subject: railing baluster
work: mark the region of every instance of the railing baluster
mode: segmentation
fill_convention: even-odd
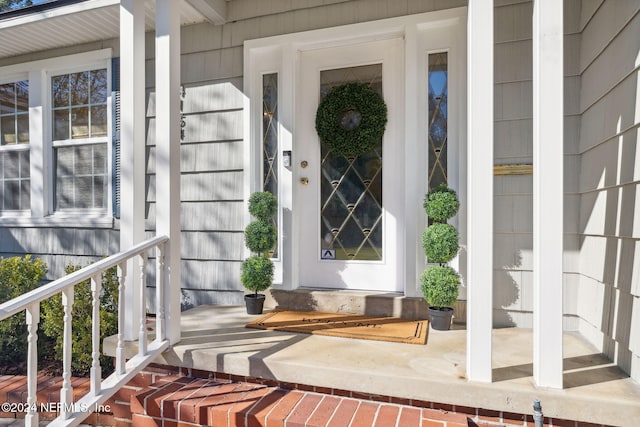
[[[37,427],[39,423],[39,416],[36,410],[37,400],[37,333],[40,314],[40,305],[38,301],[26,307],[26,322],[28,334],[27,375],[27,388],[28,394],[27,399],[28,407],[28,411],[25,417],[25,427]]]
[[[71,383],[72,331],[72,309],[74,297],[74,286],[69,286],[62,291],[63,321],[63,380],[60,394],[61,410],[64,419],[68,419],[73,409],[73,391]]]
[[[166,336],[165,301],[164,293],[165,289],[165,252],[166,244],[162,243],[157,246],[157,251],[156,268],[157,268],[156,277],[156,340],[164,340]]]
[[[118,307],[118,329],[116,353],[116,372],[118,375],[122,375],[126,373],[125,364],[126,363],[125,356],[124,333],[124,316],[126,303],[125,298],[126,261],[118,265],[119,290]]]
[[[60,391],[60,416],[53,422],[57,425],[75,425],[91,413],[87,409],[113,395],[114,390],[127,382],[126,361],[124,334],[124,315],[127,305],[124,295],[127,261],[139,256],[139,273],[142,313],[146,313],[146,269],[148,265],[148,252],[155,248],[157,255],[156,305],[157,309],[156,330],[156,340],[149,344],[145,314],[140,317],[140,354],[133,359],[129,374],[136,373],[169,347],[169,343],[166,339],[166,315],[165,304],[166,286],[165,275],[166,236],[159,236],[127,250],[107,258],[4,303],[0,304],[0,321],[22,312],[26,311],[27,339],[28,350],[27,359],[27,411],[25,415],[25,427],[37,427],[39,423],[37,396],[37,336],[40,319],[40,302],[61,293],[63,316],[63,379]],[[92,300],[91,307],[92,327],[90,392],[77,402],[73,402],[73,390],[71,377],[74,286],[90,279]],[[111,267],[118,267],[118,333],[117,337],[115,373],[108,378],[109,387],[103,387],[100,360],[101,325],[100,319],[102,283],[102,275]]]
[[[147,257],[146,253],[140,253],[139,258],[140,302],[140,314],[139,347],[139,354],[142,356],[146,355],[147,351],[147,341],[146,318],[146,271]]]
[[[101,381],[100,348],[101,329],[100,328],[100,305],[101,283],[101,275],[91,277],[92,310],[92,365],[90,373],[90,390],[92,394],[96,395],[101,392]]]

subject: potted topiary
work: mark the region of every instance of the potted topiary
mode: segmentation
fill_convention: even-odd
[[[246,294],[244,298],[248,314],[261,314],[263,310],[265,295],[258,293],[267,289],[272,285],[274,266],[268,255],[274,249],[276,242],[276,230],[270,221],[277,212],[277,201],[274,195],[268,192],[256,192],[249,197],[249,212],[256,219],[247,226],[244,233],[246,247],[255,254],[243,261],[241,268],[241,282],[246,289],[254,293]]]
[[[455,191],[449,188],[445,184],[441,184],[426,195],[424,207],[428,217],[434,222],[424,230],[423,237],[423,245],[428,263],[437,265],[429,265],[421,275],[422,293],[429,306],[429,317],[432,328],[438,330],[446,330],[450,328],[453,311],[451,307],[457,299],[460,280],[459,274],[451,267],[445,264],[453,259],[459,250],[458,235],[456,228],[446,222],[458,212],[459,202]]]

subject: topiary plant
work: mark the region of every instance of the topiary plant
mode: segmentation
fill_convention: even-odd
[[[459,250],[458,235],[456,228],[445,222],[456,214],[459,208],[459,202],[455,191],[442,184],[426,194],[424,207],[429,219],[433,220],[433,224],[427,227],[423,234],[423,246],[428,262],[438,264],[427,267],[421,276],[421,286],[424,298],[430,305],[432,324],[433,329],[449,329],[452,309],[448,308],[457,301],[460,276],[452,267],[444,265],[455,257]],[[441,312],[447,312],[447,316],[434,314],[433,310]],[[435,319],[443,323],[436,324]]]
[[[257,298],[258,292],[268,289],[272,282],[273,276],[274,266],[270,259],[259,255],[255,255],[248,258],[241,264],[241,281],[246,289],[253,291]]]
[[[458,238],[458,232],[456,228],[449,224],[443,223],[435,223],[426,228],[423,234],[423,247],[429,263],[444,263],[449,261],[455,257],[459,249]]]
[[[445,184],[441,184],[429,192],[425,198],[424,207],[428,217],[434,221],[439,222],[445,222],[456,214],[459,208],[459,202],[455,191],[449,188]]]
[[[247,290],[253,291],[253,295],[246,295],[245,300],[248,314],[258,314],[262,312],[262,304],[265,296],[257,293],[268,289],[273,280],[274,264],[267,256],[275,247],[277,240],[276,228],[269,222],[277,212],[277,198],[269,192],[256,192],[249,197],[249,212],[257,219],[249,224],[245,229],[245,243],[248,249],[255,254],[244,261],[241,266],[241,282]],[[256,302],[260,299],[260,303]]]
[[[246,247],[252,252],[257,253],[266,253],[274,248],[276,241],[276,236],[275,227],[271,224],[263,220],[257,220],[250,223],[245,229],[244,235]]]
[[[267,222],[277,213],[277,199],[271,192],[254,192],[249,199],[249,213],[258,220],[267,221]],[[261,252],[260,250],[255,252]]]
[[[442,266],[439,265],[428,268],[421,274],[422,290],[425,300],[435,307],[448,307],[453,305],[457,299],[460,280],[459,274],[450,266]]]

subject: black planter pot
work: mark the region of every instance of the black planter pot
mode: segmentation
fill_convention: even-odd
[[[431,326],[434,330],[448,330],[450,329],[453,312],[453,309],[449,307],[429,307],[429,318]]]
[[[262,314],[265,298],[264,294],[248,294],[244,296],[246,306],[247,314]]]

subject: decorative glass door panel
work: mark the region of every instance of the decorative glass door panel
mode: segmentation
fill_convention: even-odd
[[[383,147],[381,138],[376,147],[370,151],[354,157],[346,157],[334,154],[325,144],[321,144],[320,191],[320,231],[321,253],[328,253],[334,260],[369,260],[380,261],[383,257],[383,235],[382,172],[383,160],[382,153]],[[369,65],[328,70],[320,72],[320,97],[324,97],[332,88],[351,82],[365,83],[382,96],[382,64]],[[361,117],[350,117],[350,120],[360,121]]]
[[[295,253],[298,259],[295,263],[298,276],[296,286],[341,289],[355,289],[391,292],[404,290],[400,260],[404,246],[404,202],[402,186],[404,176],[403,161],[404,155],[403,120],[402,39],[392,39],[354,45],[311,50],[301,52],[296,100],[292,171],[294,178],[294,217],[296,233]],[[372,149],[358,156],[348,157],[336,154],[321,143],[315,128],[316,113],[321,100],[331,89],[352,82],[365,83],[382,96],[387,106],[387,123],[383,137]],[[355,109],[346,111],[337,118],[342,126],[357,126],[366,118]]]
[[[429,120],[429,133],[428,135],[429,147],[428,155],[429,163],[428,189],[436,188],[439,184],[447,184],[447,140],[448,132],[447,125],[448,117],[447,113],[448,95],[448,56],[447,52],[429,54],[428,58],[429,66],[428,88]]]

